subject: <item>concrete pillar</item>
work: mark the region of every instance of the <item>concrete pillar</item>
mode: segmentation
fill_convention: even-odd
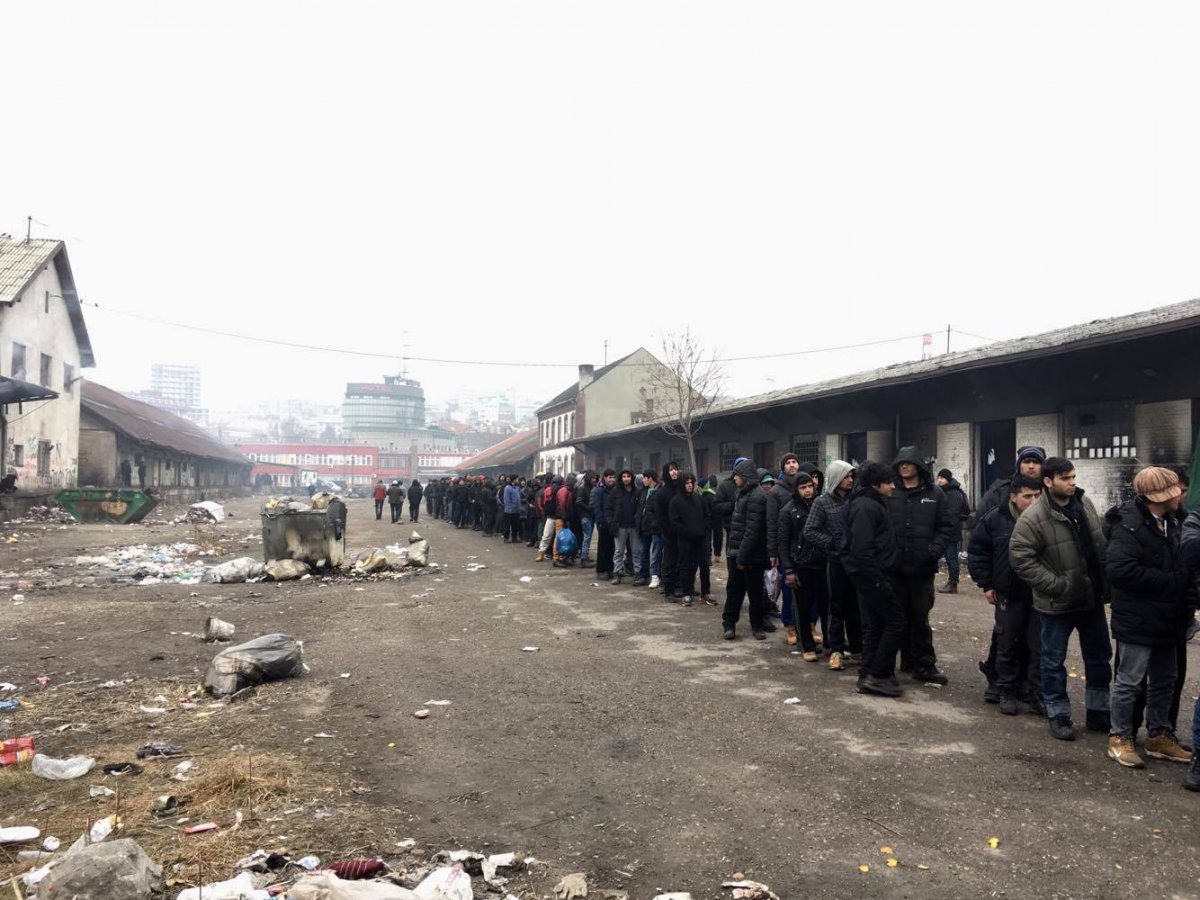
[[[937,425],[937,468],[950,468],[968,497],[973,497],[973,469],[972,437],[973,427],[971,422]]]

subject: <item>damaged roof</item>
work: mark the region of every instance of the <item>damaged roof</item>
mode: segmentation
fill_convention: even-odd
[[[472,469],[518,464],[535,453],[538,446],[538,428],[534,427],[514,434],[454,467],[455,471],[468,471]]]
[[[57,240],[15,240],[6,236],[0,236],[0,303],[10,306],[21,299],[24,292],[43,267],[54,264],[79,351],[81,367],[95,366],[95,359],[83,315],[80,301],[64,243]]]
[[[973,349],[935,356],[929,359],[899,363],[824,381],[801,385],[716,404],[705,413],[707,418],[754,412],[779,405],[848,394],[858,391],[917,382],[933,377],[999,366],[1142,338],[1200,327],[1200,298],[1127,315],[1091,321],[1029,336],[990,343]],[[588,435],[588,439],[654,430],[660,422],[649,421],[600,434]]]
[[[244,465],[248,468],[254,465],[245,456],[211,437],[198,426],[181,417],[133,399],[97,383],[86,380],[82,382],[81,405],[84,410],[105,422],[132,440],[176,452],[180,454]]]

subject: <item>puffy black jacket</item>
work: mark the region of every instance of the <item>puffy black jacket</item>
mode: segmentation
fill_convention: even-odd
[[[1161,535],[1143,499],[1133,499],[1106,513],[1109,536],[1105,559],[1105,573],[1112,605],[1112,633],[1119,641],[1148,646],[1175,645],[1182,639],[1190,611],[1187,600],[1192,575],[1181,558],[1178,523],[1172,522],[1168,535]]]
[[[720,517],[723,528],[728,531],[731,527],[732,516],[738,492],[732,476],[718,483],[713,504],[713,511],[716,516]]]
[[[676,494],[669,504],[669,513],[673,531],[679,538],[696,539],[710,535],[709,522],[702,499],[697,491],[688,495],[686,488]]]
[[[842,565],[858,587],[867,586],[887,594],[892,590],[884,575],[895,568],[897,545],[892,523],[892,517],[884,499],[875,489],[856,484],[851,494],[841,557]]]
[[[971,515],[970,505],[966,495],[957,479],[950,479],[947,485],[942,488],[951,517],[955,524],[955,542],[959,541],[959,533],[964,524]]]
[[[585,475],[576,486],[575,499],[575,507],[580,518],[595,518],[592,504],[593,492],[600,486],[589,483],[589,479]]]
[[[824,560],[824,554],[815,545],[805,539],[805,525],[813,503],[798,496],[793,496],[791,500],[781,508],[778,518],[778,544],[781,551],[781,562],[787,575],[798,569],[818,569]]]
[[[592,512],[587,514],[592,516],[597,527],[609,527],[609,510],[611,506],[611,498],[617,487],[611,488],[601,481],[597,483],[595,487],[591,492],[590,502]]]
[[[673,533],[669,517],[669,504],[679,490],[683,490],[678,480],[672,481],[668,473],[668,465],[663,465],[662,479],[653,496],[655,520],[660,533],[665,536],[669,536]]]
[[[765,494],[767,515],[767,548],[768,556],[772,558],[780,558],[786,554],[787,544],[778,539],[778,527],[780,512],[784,506],[790,502],[795,495],[795,476],[783,475],[778,480],[773,488]]]
[[[415,506],[419,504],[425,491],[418,481],[414,479],[410,484],[408,489],[407,496],[410,506]]]
[[[961,525],[951,516],[944,492],[935,484],[928,468],[911,447],[902,448],[891,466],[896,473],[896,489],[886,503],[891,516],[897,551],[892,571],[908,576],[936,574],[939,562],[946,547],[954,542]],[[911,489],[905,488],[898,473],[899,464],[906,462],[916,465],[918,472],[918,485]]]
[[[627,491],[622,485],[618,484],[609,492],[605,517],[606,527],[615,532],[617,529],[635,527],[640,505],[643,499],[636,486],[632,486]]]
[[[757,480],[757,467],[750,461],[744,461],[734,471],[746,479],[745,485],[739,490],[732,517],[726,556],[732,558],[738,566],[754,565],[768,567],[769,561],[766,550],[766,498]]]
[[[637,526],[640,534],[644,537],[649,537],[660,532],[655,515],[653,496],[657,492],[657,488],[648,488],[643,485],[639,495],[639,505],[637,513]]]
[[[1032,593],[1029,587],[1013,572],[1009,557],[1009,544],[1016,522],[1010,505],[1006,503],[1004,507],[993,508],[981,518],[972,533],[968,546],[968,571],[973,581],[983,590],[994,590],[1002,597],[1020,602],[1032,602]]]

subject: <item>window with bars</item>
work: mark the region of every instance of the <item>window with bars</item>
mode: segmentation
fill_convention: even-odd
[[[768,470],[774,473],[778,465],[778,461],[775,457],[775,441],[755,442],[753,456],[757,466]]]
[[[741,456],[740,445],[738,442],[722,442],[719,447],[720,453],[720,465],[722,471],[732,470],[736,459]]]
[[[794,454],[801,463],[821,464],[819,434],[792,434],[790,441],[790,452]]]

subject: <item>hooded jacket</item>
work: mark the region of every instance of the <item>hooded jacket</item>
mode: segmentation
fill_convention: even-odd
[[[813,503],[793,493],[792,499],[779,511],[778,528],[778,542],[785,574],[792,574],[799,569],[815,569],[821,567],[824,557],[811,543],[804,540],[804,528]]]
[[[410,484],[407,492],[407,496],[410,506],[414,506],[419,505],[424,492],[423,488],[417,479],[414,478]]]
[[[578,480],[575,490],[575,503],[576,511],[581,519],[602,518],[603,514],[595,512],[593,506],[593,494],[600,485],[600,481],[593,481],[594,473],[585,472]]]
[[[713,511],[716,516],[720,517],[723,527],[727,532],[730,528],[733,510],[736,502],[738,491],[732,475],[718,483],[714,499]]]
[[[611,498],[616,489],[616,485],[612,488],[608,487],[601,478],[592,490],[592,505],[594,522],[597,528],[603,528],[607,529],[611,527],[610,522],[609,510],[611,506]]]
[[[781,544],[778,538],[778,527],[781,508],[793,499],[795,488],[795,476],[782,474],[777,478],[775,487],[766,494],[767,534],[767,555],[772,558],[782,558],[787,552],[786,542]],[[780,459],[780,472],[787,460],[796,458],[794,454],[788,453]]]
[[[841,460],[833,460],[826,469],[824,480],[825,490],[814,498],[804,528],[804,541],[813,547],[818,559],[839,556],[844,542],[844,529],[849,504],[853,489],[842,498],[837,495],[838,484],[855,468],[849,463]]]
[[[671,500],[669,507],[672,529],[679,539],[694,540],[707,537],[710,532],[709,522],[700,493],[695,491],[688,495],[685,483]]]
[[[568,474],[565,481],[558,489],[556,493],[556,518],[569,522],[575,517],[574,490],[576,478],[574,474]]]
[[[520,488],[514,483],[511,482],[504,487],[503,494],[503,510],[506,515],[519,515],[522,511],[522,497]]]
[[[657,484],[653,487],[646,487],[644,483],[638,494],[638,509],[636,515],[636,520],[638,531],[645,539],[660,533],[655,513],[654,496],[657,492]]]
[[[972,580],[984,591],[995,590],[1001,598],[1026,603],[1031,601],[1032,595],[1028,586],[1014,573],[1009,557],[1009,543],[1019,515],[1010,501],[1004,506],[992,509],[982,517],[972,532],[968,547],[968,572]]]
[[[1105,575],[1110,590],[1112,633],[1119,641],[1148,646],[1172,646],[1180,642],[1191,613],[1187,600],[1192,576],[1181,558],[1179,522],[1169,515],[1168,535],[1161,534],[1144,500],[1135,497],[1106,513],[1106,524],[1109,535],[1105,558]]]
[[[955,544],[959,539],[959,534],[963,525],[971,515],[970,505],[966,495],[957,479],[950,478],[947,484],[941,488],[945,496],[950,515],[955,525]]]
[[[961,527],[959,522],[953,519],[943,491],[936,485],[929,469],[913,447],[903,447],[891,465],[896,477],[896,489],[886,503],[891,516],[897,551],[894,571],[904,576],[923,576],[936,574],[939,562],[947,546],[954,542],[956,533]],[[905,488],[899,474],[899,466],[903,463],[911,463],[917,467],[917,485],[912,488]]]
[[[977,507],[976,515],[979,519],[991,509],[1004,506],[1008,500],[1013,475],[996,479],[981,498]],[[1014,465],[1014,475],[1020,471],[1020,463],[1023,458],[1038,455],[1043,461],[1047,458],[1044,448],[1031,445],[1026,445],[1018,449]]]
[[[798,472],[807,473],[814,482],[814,500],[824,492],[825,479],[824,474],[816,464],[805,462],[801,462]]]
[[[1014,572],[1032,588],[1033,605],[1039,612],[1052,615],[1093,609],[1102,601],[1103,585],[1093,585],[1080,537],[1070,518],[1047,494],[1024,512],[1017,521],[1010,539],[1009,556]],[[1078,487],[1075,496],[1081,505],[1083,520],[1101,567],[1104,559],[1105,541],[1100,520],[1091,501]]]
[[[610,491],[606,507],[605,523],[608,528],[615,533],[622,528],[633,528],[637,524],[638,514],[642,507],[644,491],[639,491],[635,483],[628,486],[628,490],[619,480]]]
[[[844,567],[859,590],[872,590],[884,594],[894,593],[885,574],[895,568],[898,548],[892,522],[893,518],[884,497],[874,489],[857,483],[851,493],[845,528],[844,542],[841,558]]]
[[[758,481],[757,468],[752,461],[746,460],[736,466],[734,472],[745,479],[746,483],[739,489],[732,517],[726,555],[739,567],[752,566],[769,567],[769,561],[766,550],[766,498]]]
[[[665,463],[661,475],[662,479],[653,496],[655,521],[661,534],[665,537],[672,536],[673,532],[669,518],[669,504],[679,490],[678,479],[672,481],[669,476],[670,463]]]
[[[405,493],[403,488],[398,482],[394,482],[386,489],[386,495],[390,504],[402,504],[405,497]]]

